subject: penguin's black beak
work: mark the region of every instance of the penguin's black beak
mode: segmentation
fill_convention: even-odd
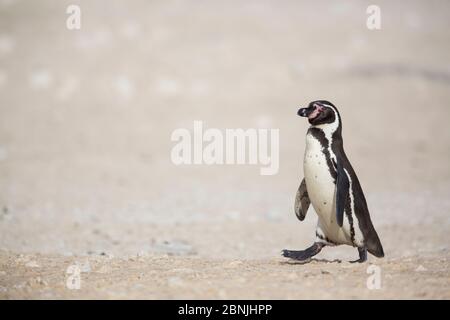
[[[308,115],[308,108],[300,108],[297,113],[297,115],[303,117],[307,117]]]

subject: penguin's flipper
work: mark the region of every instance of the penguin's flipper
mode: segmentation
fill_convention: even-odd
[[[310,205],[310,201],[307,190],[306,185],[305,179],[303,179],[300,185],[296,194],[295,203],[294,210],[295,208],[295,213],[299,220],[303,221],[306,215],[308,209]]]
[[[338,224],[341,228],[343,224],[343,220],[345,205],[348,197],[350,185],[348,177],[342,165],[342,162],[338,160],[336,165],[337,169],[336,193],[336,218]]]

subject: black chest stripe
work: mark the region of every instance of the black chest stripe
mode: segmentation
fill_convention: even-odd
[[[333,179],[334,179],[334,183],[336,183],[337,175],[336,169],[331,159],[329,150],[331,149],[329,143],[328,139],[326,138],[325,134],[322,130],[313,127],[308,129],[309,133],[319,141],[322,147],[322,152],[324,153],[329,171]]]

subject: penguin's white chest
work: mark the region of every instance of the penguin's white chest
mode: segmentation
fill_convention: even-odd
[[[308,133],[306,137],[306,146],[304,158],[304,172],[305,180],[310,201],[319,218],[318,229],[329,239],[338,244],[351,244],[350,234],[346,227],[345,222],[343,228],[339,227],[336,221],[336,208],[335,199],[336,187],[335,182],[330,172],[326,157],[321,143],[312,135]]]
[[[329,170],[326,157],[323,151],[323,148],[320,142],[312,135],[308,134],[306,141],[306,146],[304,158],[304,171],[308,194],[312,204],[317,213],[320,217],[333,219],[329,216],[335,205],[334,202],[335,192],[336,186]]]

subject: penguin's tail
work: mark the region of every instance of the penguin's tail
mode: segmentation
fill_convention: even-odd
[[[373,229],[373,232],[371,236],[366,242],[366,246],[368,251],[373,255],[379,258],[385,257],[384,256],[384,251],[382,245],[376,232]]]

